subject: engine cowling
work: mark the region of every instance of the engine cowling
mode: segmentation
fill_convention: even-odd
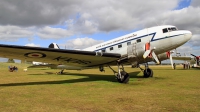
[[[167,52],[160,54],[157,56],[160,62],[161,61],[162,61],[170,58],[170,54],[171,56],[170,52]]]

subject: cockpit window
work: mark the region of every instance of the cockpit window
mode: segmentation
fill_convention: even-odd
[[[172,27],[171,29],[172,31],[176,31],[178,29],[176,27]]]
[[[179,30],[175,27],[170,27],[172,28],[165,28],[163,29],[163,33],[170,32],[170,31],[174,31]]]
[[[166,27],[164,30],[163,28],[163,33],[169,32],[168,31]]]

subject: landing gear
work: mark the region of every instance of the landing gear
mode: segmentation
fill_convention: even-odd
[[[63,74],[64,69],[60,70],[62,71],[55,73],[58,74]]]
[[[114,70],[108,65],[108,67],[112,70],[115,75],[118,82],[121,83],[128,83],[129,82],[129,78],[130,78],[128,73],[126,72],[125,71],[123,65],[122,65],[118,63],[118,72],[117,72]],[[121,65],[121,69],[120,67]]]
[[[117,77],[118,82],[123,83],[128,83],[129,81],[129,74],[124,71],[121,71],[121,72],[117,74],[116,79]],[[121,75],[121,76],[120,77],[120,75]]]
[[[153,71],[149,68],[148,68],[144,70],[143,73],[145,78],[152,77],[153,77]]]
[[[105,70],[103,66],[99,66],[99,71],[101,72],[105,72]]]
[[[148,67],[148,63],[146,63],[145,66],[145,70],[143,72],[145,78],[153,77],[153,70]]]

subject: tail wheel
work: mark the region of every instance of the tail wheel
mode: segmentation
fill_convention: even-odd
[[[123,83],[128,83],[129,82],[129,78],[130,78],[128,73],[127,73],[123,71],[119,73],[121,73],[121,78],[120,78],[118,73],[117,78],[118,82]]]
[[[144,70],[143,74],[144,72],[144,76],[145,78],[152,77],[153,77],[153,71],[149,68],[148,68],[145,70]]]

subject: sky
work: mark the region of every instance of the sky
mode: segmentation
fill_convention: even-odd
[[[117,0],[92,0],[88,1],[84,0],[0,0],[0,44],[21,45],[29,46],[48,47],[49,44],[53,42],[58,44],[60,48],[75,49],[82,49],[129,33],[142,29],[159,25],[174,25],[178,27],[178,29],[189,30],[194,34],[191,40],[179,48],[177,48],[177,51],[187,55],[191,54],[200,55],[200,0],[148,0],[148,2],[145,0],[125,0],[121,1]]]

